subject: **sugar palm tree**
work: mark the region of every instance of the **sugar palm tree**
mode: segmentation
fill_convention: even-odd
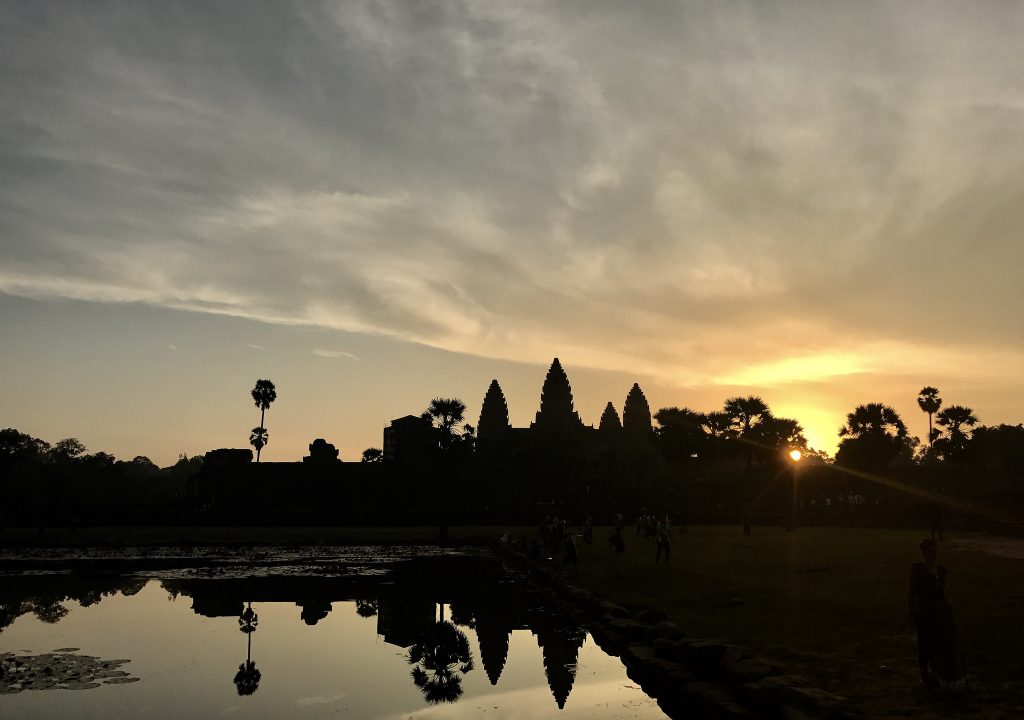
[[[439,398],[432,399],[423,416],[429,417],[439,432],[439,445],[442,450],[447,450],[453,446],[459,426],[463,424],[465,420],[464,414],[466,406],[462,401],[456,398]]]
[[[926,386],[921,390],[917,399],[918,404],[922,411],[928,415],[929,427],[928,439],[930,447],[934,437],[932,421],[933,414],[939,411],[942,405],[942,400],[939,396],[939,391],[936,387]]]
[[[251,659],[252,635],[255,631],[258,624],[258,616],[252,609],[250,602],[238,620],[240,631],[247,635],[247,660],[240,665],[233,679],[237,692],[239,696],[248,696],[253,694],[258,688],[261,677],[261,674]]]
[[[265,419],[265,412],[276,399],[276,390],[274,383],[269,380],[259,379],[251,392],[251,394],[256,406],[261,410],[261,415],[259,429],[265,428],[264,417]],[[252,444],[257,447],[257,463],[260,459],[260,452],[265,443],[261,445]]]
[[[876,435],[889,435],[901,438],[907,435],[906,426],[895,409],[881,403],[869,403],[857,407],[847,415],[847,424],[840,428],[839,433],[840,437],[857,439],[865,436]]]
[[[263,427],[257,427],[252,429],[250,436],[250,444],[257,449],[257,462],[259,462],[259,455],[261,450],[268,442],[268,431]]]
[[[952,459],[959,458],[966,448],[969,437],[964,428],[973,428],[978,422],[978,418],[974,415],[973,410],[964,406],[955,405],[944,408],[936,417],[937,424],[944,428],[945,432],[942,438],[943,442],[947,449],[945,454]]]
[[[759,396],[749,396],[747,397],[734,397],[727,400],[724,406],[724,412],[730,416],[733,426],[741,440],[747,441],[747,445],[744,449],[744,455],[748,470],[752,464],[753,452],[749,443],[752,439],[752,430],[772,415],[766,403]]]
[[[473,669],[472,654],[467,636],[451,623],[443,620],[443,604],[440,619],[409,649],[408,662],[414,666],[411,672],[414,683],[421,691],[427,703],[455,702],[462,696],[462,677]]]

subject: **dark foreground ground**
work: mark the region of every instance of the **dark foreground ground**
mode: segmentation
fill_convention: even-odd
[[[960,717],[1007,720],[1024,718],[1024,542],[967,534],[947,535],[939,560],[949,568],[948,595],[954,607],[960,644],[971,672],[975,691],[968,701],[954,703],[919,691],[914,634],[905,610],[909,564],[917,560],[917,545],[923,536],[918,531],[803,528],[792,534],[776,528],[756,528],[750,537],[733,527],[691,527],[687,533],[676,531],[670,564],[654,565],[654,545],[627,531],[625,554],[618,563],[605,540],[607,529],[596,529],[594,546],[581,545],[578,582],[620,604],[661,608],[692,635],[734,641],[789,664],[818,685],[849,697],[876,718]],[[48,531],[40,538],[35,530],[9,529],[0,534],[0,565],[16,565],[31,557],[59,563],[61,557],[100,559],[155,558],[170,548],[191,548],[197,562],[232,549],[260,547],[259,563],[328,545],[432,545],[438,541],[438,527],[407,528],[87,528],[72,536],[65,529]],[[484,545],[507,528],[451,527],[452,544]],[[509,528],[515,536],[526,529]]]
[[[905,612],[909,565],[917,559],[917,545],[924,536],[917,531],[802,528],[791,534],[775,528],[756,529],[752,536],[744,536],[738,527],[694,527],[684,534],[676,530],[670,564],[654,565],[655,547],[628,530],[626,554],[618,566],[606,541],[606,529],[595,530],[595,545],[583,546],[578,581],[620,604],[656,607],[665,610],[690,634],[738,642],[785,662],[820,686],[849,697],[875,718],[962,717],[1017,720],[1024,717],[1024,541],[990,539],[977,534],[948,536],[940,549],[940,562],[949,568],[948,597],[953,604],[960,645],[971,673],[975,690],[970,701],[954,703],[919,691],[915,636]]]

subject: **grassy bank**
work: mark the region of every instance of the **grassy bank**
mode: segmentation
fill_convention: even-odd
[[[981,552],[976,536],[970,540],[970,550],[951,537],[943,544],[939,560],[949,568],[948,598],[953,602],[960,643],[975,683],[975,700],[952,709],[918,691],[915,637],[905,614],[909,564],[917,560],[917,545],[923,535],[917,531],[802,528],[792,534],[776,529],[758,529],[749,537],[732,527],[695,527],[674,537],[671,564],[654,565],[655,546],[628,532],[626,553],[618,567],[605,540],[605,529],[596,531],[594,546],[583,546],[578,581],[619,603],[664,608],[689,634],[735,641],[784,660],[823,687],[852,698],[876,718],[948,717],[1022,718],[1024,710],[1024,561]]]

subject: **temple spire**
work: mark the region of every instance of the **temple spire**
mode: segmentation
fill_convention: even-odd
[[[571,388],[568,378],[557,357],[553,361],[548,371],[542,388],[540,409],[537,414],[534,425],[538,430],[547,431],[562,432],[582,427],[582,423],[578,415],[573,408],[573,400]]]
[[[487,390],[482,404],[480,417],[477,428],[477,441],[488,442],[498,437],[510,428],[508,409],[506,399],[498,382],[495,378],[490,384]]]
[[[634,383],[625,400],[623,415],[623,428],[625,435],[631,439],[648,439],[652,431],[652,422],[650,409],[645,396],[638,383]]]

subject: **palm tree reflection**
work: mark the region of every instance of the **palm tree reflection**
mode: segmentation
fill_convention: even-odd
[[[248,696],[253,694],[258,688],[261,677],[260,673],[251,657],[252,635],[258,626],[258,616],[252,609],[250,601],[238,619],[240,631],[247,635],[247,658],[245,662],[239,665],[238,670],[233,679],[237,692],[239,696]]]
[[[444,606],[441,605],[439,620],[422,635],[420,641],[411,646],[407,662],[414,666],[411,672],[414,683],[421,691],[427,703],[455,702],[462,696],[462,677],[474,668],[469,642],[465,634],[451,623],[444,620]]]

